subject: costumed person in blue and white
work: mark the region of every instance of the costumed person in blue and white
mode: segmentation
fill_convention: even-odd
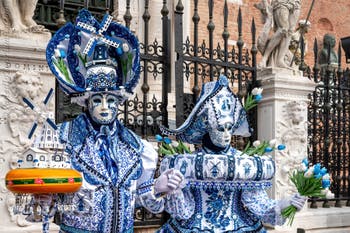
[[[228,81],[225,76],[221,76],[218,81],[205,83],[198,101],[188,118],[178,129],[173,130],[162,128],[163,133],[167,135],[175,135],[178,140],[192,144],[201,144],[202,148],[191,154],[181,154],[165,157],[160,166],[160,172],[164,172],[171,168],[179,170],[184,174],[186,186],[181,190],[168,194],[166,198],[165,209],[172,217],[157,231],[162,233],[225,232],[246,232],[257,233],[266,232],[261,222],[277,225],[283,224],[285,220],[281,215],[281,210],[293,204],[299,211],[307,199],[296,194],[287,199],[279,200],[270,199],[265,190],[271,186],[271,181],[275,172],[275,164],[271,157],[265,156],[249,156],[230,146],[232,135],[250,136],[250,129],[247,119],[246,113],[239,99],[231,90],[228,85]]]
[[[181,176],[171,169],[157,178],[157,182],[153,179],[158,157],[156,152],[149,143],[141,139],[131,131],[123,126],[117,119],[118,106],[124,102],[132,93],[138,81],[140,72],[140,64],[139,43],[135,36],[125,27],[112,21],[112,16],[106,15],[100,24],[87,10],[80,10],[75,25],[68,23],[57,32],[50,41],[47,48],[47,59],[50,69],[56,77],[62,90],[70,97],[73,102],[85,107],[86,111],[70,122],[63,123],[60,128],[60,138],[66,145],[66,150],[70,156],[72,167],[82,173],[84,179],[82,187],[73,197],[73,208],[69,210],[61,210],[58,216],[61,232],[73,233],[78,232],[120,233],[133,232],[133,219],[135,202],[142,205],[152,212],[157,213],[162,212],[164,207],[164,198],[157,198],[157,193],[165,193],[175,190],[181,181]]]

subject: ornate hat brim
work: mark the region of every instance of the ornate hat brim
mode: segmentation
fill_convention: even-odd
[[[202,91],[198,101],[194,107],[192,111],[186,120],[179,128],[175,129],[169,129],[163,126],[160,127],[161,132],[166,135],[171,135],[184,142],[194,144],[201,144],[204,135],[208,133],[210,128],[209,123],[207,110],[206,105],[218,92],[225,88],[230,91],[235,98],[236,98],[235,107],[238,111],[233,120],[234,123],[233,128],[232,135],[250,136],[250,132],[251,130],[248,123],[246,113],[242,105],[240,100],[234,94],[228,85],[228,81],[225,76],[221,76],[217,82],[209,82],[203,85]]]
[[[130,63],[130,71],[127,78],[121,76],[121,72],[126,72],[119,67],[117,71],[118,78],[123,79],[123,82],[105,91],[112,92],[116,95],[124,95],[125,99],[133,94],[133,90],[136,86],[138,82],[140,73],[140,59],[139,42],[135,35],[126,27],[110,20],[108,26],[105,22],[106,16],[100,24],[88,11],[83,9],[79,13],[77,20],[77,25],[73,25],[72,23],[68,23],[56,32],[48,44],[46,51],[46,57],[48,65],[52,72],[56,77],[63,92],[71,97],[79,104],[84,106],[85,102],[83,98],[87,97],[86,92],[90,91],[87,85],[86,78],[87,63],[83,63],[81,57],[81,53],[77,54],[76,48],[78,47],[85,51],[87,48],[96,46],[96,43],[105,43],[106,40],[119,42],[119,45],[126,43],[130,46],[130,54],[132,51],[132,59]],[[79,23],[93,29],[97,28],[107,25],[104,29],[103,27],[103,35],[96,35],[99,33],[89,33],[79,26]],[[57,59],[56,54],[58,50],[64,54],[63,58],[65,65],[63,72],[59,66],[62,59]],[[91,46],[90,41],[95,41]],[[87,57],[93,56],[88,54]],[[112,60],[117,58],[111,57]]]

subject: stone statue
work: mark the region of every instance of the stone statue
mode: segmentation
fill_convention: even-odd
[[[292,34],[291,41],[289,47],[290,52],[285,56],[287,56],[288,64],[290,64],[294,67],[296,65],[300,65],[301,59],[301,47],[300,43],[301,41],[301,37],[305,35],[308,31],[311,26],[311,22],[304,20],[299,20],[298,27],[294,33]],[[308,44],[304,36],[304,48],[303,53],[304,51],[304,56],[306,55],[308,48]],[[292,62],[293,59],[293,64]]]
[[[258,39],[258,48],[263,56],[260,65],[261,68],[268,67],[272,67],[289,68],[290,64],[286,60],[286,54],[289,53],[289,47],[292,35],[300,14],[300,10],[301,0],[273,0],[270,2],[263,0],[259,4],[255,4],[255,7],[259,9],[263,15],[264,25],[263,29]],[[269,37],[271,29],[273,29],[273,34]]]
[[[318,62],[321,67],[328,65],[328,58],[330,64],[333,65],[337,66],[338,62],[338,56],[336,52],[334,50],[336,42],[335,36],[331,34],[328,33],[324,35],[323,40],[323,47],[318,56]]]
[[[33,19],[35,8],[36,8],[37,0],[0,0],[0,31],[11,32],[18,32],[22,31],[33,32],[48,32],[43,26],[37,24]]]

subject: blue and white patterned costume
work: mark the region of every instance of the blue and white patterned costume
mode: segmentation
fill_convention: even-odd
[[[161,173],[170,168],[175,168],[183,174],[186,181],[186,187],[166,196],[165,210],[172,216],[161,228],[158,233],[181,233],[206,232],[211,233],[234,232],[244,232],[259,233],[266,232],[261,222],[277,225],[283,224],[285,220],[281,215],[277,201],[270,199],[265,190],[271,186],[271,181],[275,172],[275,165],[273,160],[266,156],[248,156],[230,146],[231,135],[250,136],[250,130],[245,111],[240,101],[233,93],[228,86],[228,79],[222,75],[217,82],[210,82],[204,84],[200,98],[186,121],[177,129],[173,130],[162,128],[164,134],[173,135],[184,142],[203,145],[201,149],[192,154],[186,154],[170,156],[163,159],[160,168]]]
[[[204,150],[197,151],[195,154],[189,154],[170,156],[163,159],[160,170],[163,171],[169,168],[174,168],[180,170],[184,175],[188,185],[183,189],[172,194],[168,194],[166,199],[165,210],[173,217],[163,226],[159,232],[179,232],[183,233],[196,232],[266,232],[263,227],[261,221],[275,225],[278,224],[283,224],[284,220],[280,214],[280,211],[276,205],[276,201],[268,198],[265,189],[269,188],[275,171],[274,161],[270,158],[265,156],[252,156],[242,155],[242,153],[231,147],[229,150],[218,154],[209,153]]]
[[[85,107],[87,111],[68,123],[64,123],[61,128],[60,137],[61,141],[66,143],[66,150],[70,156],[72,167],[82,173],[83,179],[82,187],[69,202],[73,203],[73,208],[59,209],[61,231],[72,233],[79,232],[120,233],[133,232],[133,222],[134,208],[136,201],[156,214],[164,209],[164,200],[155,198],[153,189],[154,183],[153,177],[158,158],[157,154],[150,144],[142,140],[132,132],[123,126],[116,118],[119,104],[133,94],[133,90],[139,80],[140,68],[140,56],[138,40],[128,28],[114,22],[112,16],[105,15],[102,22],[98,22],[89,11],[83,9],[79,13],[75,24],[68,23],[57,32],[49,42],[46,52],[47,61],[63,92],[70,96],[71,101]]]
[[[133,228],[133,217],[135,200],[153,212],[159,212],[163,211],[163,199],[157,199],[153,194],[153,177],[157,162],[157,155],[151,145],[145,141],[140,139],[136,135],[116,121],[112,125],[108,135],[95,130],[86,115],[82,114],[71,122],[63,124],[61,128],[61,140],[67,143],[67,151],[70,155],[73,168],[81,172],[84,178],[83,185],[79,192],[74,194],[73,211],[67,211],[62,213],[62,220],[61,229],[65,232],[132,232]],[[116,152],[116,156],[112,155]]]

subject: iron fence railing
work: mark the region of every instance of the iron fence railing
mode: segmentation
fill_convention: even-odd
[[[338,64],[331,64],[330,56],[328,56],[328,64],[318,65],[318,48],[316,39],[315,38],[314,49],[314,65],[312,69],[309,67],[305,70],[305,74],[316,83],[315,91],[310,95],[311,101],[308,110],[308,157],[313,164],[320,163],[327,168],[332,179],[331,190],[335,195],[335,199],[311,199],[311,208],[336,206],[334,207],[350,206],[350,124],[350,74],[349,69],[343,70],[341,60],[342,57],[340,44],[338,50]],[[332,52],[329,46],[328,54]]]

